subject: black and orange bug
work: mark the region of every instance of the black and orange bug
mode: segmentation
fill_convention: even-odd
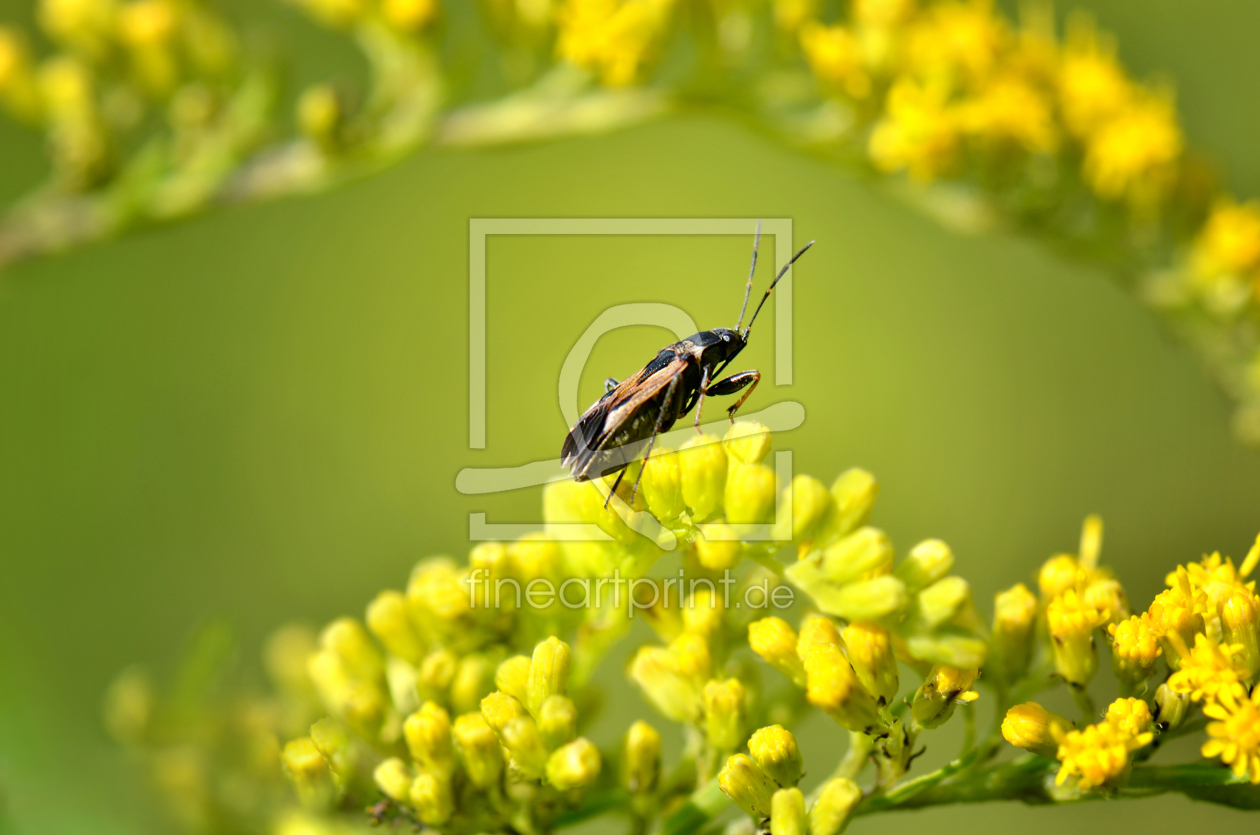
[[[809,242],[792,256],[771,282],[747,326],[740,330],[751,292],[761,231],[758,223],[743,304],[735,329],[721,328],[701,332],[660,349],[656,357],[635,374],[619,382],[606,380],[606,393],[584,413],[566,437],[562,449],[562,464],[569,467],[574,480],[584,481],[621,471],[608,496],[616,492],[627,466],[638,457],[639,448],[646,442],[644,461],[650,457],[656,438],[695,408],[695,428],[699,431],[705,396],[729,396],[748,389],[727,411],[733,423],[735,413],[751,395],[761,377],[757,370],[739,372],[718,380],[729,363],[746,347],[753,323],[776,285],[792,265],[814,242]],[[630,497],[632,503],[640,482],[637,478]]]

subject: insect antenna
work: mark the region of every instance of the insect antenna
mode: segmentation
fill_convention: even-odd
[[[752,255],[752,260],[744,298],[743,302],[735,330],[738,332],[742,324],[742,320],[747,308],[753,283],[758,254],[759,242],[761,230],[761,222],[760,218],[757,222]]]
[[[750,320],[749,324],[742,333],[743,338],[746,339],[751,330],[751,328],[760,311],[770,296],[771,292],[788,270],[815,242],[811,241],[798,250],[792,257],[781,269],[769,286]]]

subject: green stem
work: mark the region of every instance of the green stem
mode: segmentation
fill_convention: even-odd
[[[684,805],[672,814],[664,823],[657,835],[693,835],[698,832],[709,822],[729,806],[731,801],[721,790],[716,779],[706,783],[694,792]]]

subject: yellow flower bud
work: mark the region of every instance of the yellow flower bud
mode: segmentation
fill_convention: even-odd
[[[451,739],[451,725],[449,714],[435,702],[424,702],[420,710],[408,716],[404,723],[404,736],[411,756],[427,770],[443,775],[448,776],[454,771],[454,758]]]
[[[564,557],[558,543],[548,537],[545,533],[535,532],[524,536],[507,546],[509,555],[522,582],[527,582],[537,579],[544,579],[559,583],[564,578]],[[610,509],[608,513],[617,516]]]
[[[321,634],[320,641],[322,647],[336,655],[352,677],[368,680],[377,680],[384,676],[384,661],[380,652],[362,625],[352,618],[339,618],[327,626]]]
[[[450,685],[449,693],[451,706],[458,713],[465,713],[478,710],[481,699],[495,688],[495,679],[496,667],[490,658],[480,654],[472,654],[463,657],[460,661],[455,676]]]
[[[1038,609],[1037,599],[1025,585],[1021,583],[1005,591],[998,593],[995,598],[994,619],[990,642],[990,655],[993,671],[1006,681],[1014,681],[1026,672],[1032,653],[1035,621]]]
[[[397,29],[408,32],[415,32],[428,24],[436,17],[438,10],[437,0],[382,0],[381,9],[382,15],[388,24]]]
[[[749,624],[749,644],[755,653],[793,680],[799,686],[805,686],[804,666],[797,652],[798,636],[789,624],[777,617],[768,617]]]
[[[839,724],[849,730],[868,733],[879,727],[878,706],[874,697],[863,688],[839,647],[833,644],[818,643],[813,645],[803,657],[807,680],[806,695],[810,703],[821,708]]]
[[[899,688],[899,674],[891,643],[891,637],[887,630],[877,624],[865,622],[855,622],[846,627],[841,633],[847,655],[859,680],[864,688],[878,699],[881,705],[889,704],[895,697]]]
[[[461,759],[472,783],[479,788],[485,789],[497,784],[503,765],[500,743],[494,731],[481,713],[469,713],[456,718],[452,731],[455,743]]]
[[[737,463],[744,464],[760,464],[770,453],[772,446],[771,434],[768,428],[756,421],[741,421],[731,425],[724,436],[722,444],[733,465]]]
[[[685,633],[673,640],[668,649],[669,664],[674,671],[700,684],[710,678],[712,670],[712,660],[707,642],[702,636]]]
[[[721,444],[716,437],[707,434],[691,438],[682,445],[678,454],[683,498],[695,521],[705,521],[716,515],[721,510],[727,475],[727,457]]]
[[[833,584],[843,584],[887,574],[893,566],[894,552],[891,540],[883,531],[870,527],[863,527],[841,539],[826,549],[821,556],[821,572]]]
[[[664,523],[676,520],[686,509],[682,491],[681,468],[678,456],[674,451],[663,447],[658,447],[643,465],[640,492],[648,510],[658,521]]]
[[[1044,598],[1048,600],[1057,597],[1070,589],[1074,589],[1083,577],[1083,573],[1075,556],[1064,554],[1053,557],[1044,563],[1039,573],[1038,580],[1041,593]]]
[[[554,695],[566,695],[571,658],[570,645],[553,636],[539,643],[535,648],[529,669],[528,684],[528,706],[531,712],[536,713],[547,698]]]
[[[772,800],[774,793],[778,788],[747,754],[737,754],[728,758],[718,777],[719,788],[742,810],[759,821],[770,816],[772,809]]]
[[[328,763],[310,738],[300,738],[289,742],[284,746],[281,759],[286,773],[293,782],[300,799],[308,806],[317,806],[328,802],[333,792],[332,778]]]
[[[391,654],[415,664],[420,662],[426,653],[422,640],[412,624],[405,598],[400,592],[389,590],[381,592],[368,606],[366,614],[366,622],[369,629]]]
[[[666,648],[646,646],[640,648],[629,670],[630,677],[642,690],[644,694],[661,713],[676,722],[695,722],[701,717],[702,703],[700,687],[693,677],[681,674],[675,670],[670,651]]]
[[[1132,616],[1120,622],[1109,625],[1108,631],[1111,636],[1112,647],[1111,658],[1113,672],[1121,684],[1122,690],[1131,691],[1144,682],[1154,673],[1155,666],[1162,651],[1159,644],[1158,635],[1148,615]]]
[[[971,601],[971,589],[966,580],[957,576],[949,576],[936,582],[921,591],[916,598],[916,606],[920,622],[930,630],[955,618]]]
[[[1155,695],[1157,710],[1156,716],[1161,726],[1168,730],[1177,728],[1185,718],[1191,705],[1190,694],[1175,691],[1165,682],[1157,688]]]
[[[414,780],[409,791],[409,798],[421,822],[428,826],[440,826],[448,821],[454,813],[454,801],[449,782],[445,777],[422,771]]]
[[[425,656],[417,673],[417,692],[422,699],[444,700],[458,670],[459,658],[451,650],[437,649]]]
[[[505,726],[513,719],[525,716],[526,712],[522,704],[514,697],[501,691],[495,691],[486,696],[482,701],[480,707],[481,713],[487,723],[497,734],[501,735]]]
[[[1239,655],[1249,674],[1253,679],[1260,670],[1260,599],[1244,587],[1236,589],[1219,603],[1219,614],[1221,623],[1223,643],[1241,647]]]
[[[683,607],[682,614],[684,631],[701,636],[708,640],[715,640],[721,636],[723,613],[720,596],[707,588],[700,588],[693,594],[689,605]]]
[[[1098,660],[1093,634],[1095,629],[1107,622],[1106,613],[1100,612],[1090,606],[1073,590],[1069,590],[1051,600],[1047,607],[1046,615],[1057,673],[1072,686],[1085,687],[1096,673]]]
[[[833,778],[823,785],[818,798],[809,814],[809,835],[839,835],[845,828],[852,812],[862,798],[862,791],[853,781],[845,778]]]
[[[733,464],[729,467],[725,489],[725,510],[726,520],[730,525],[749,524],[761,524],[771,522],[773,518],[778,487],[774,470],[762,464]]]
[[[770,829],[771,835],[807,835],[807,821],[804,797],[798,788],[785,788],[778,791],[772,796]]]
[[[796,475],[781,498],[775,521],[775,540],[799,542],[809,539],[825,523],[835,504],[834,499],[822,481],[807,475]]]
[[[797,655],[803,660],[813,647],[820,644],[830,645],[839,647],[841,643],[840,634],[835,625],[827,616],[811,614],[804,617],[801,624],[801,629],[796,648]]]
[[[863,470],[854,468],[840,475],[831,487],[831,492],[837,503],[832,516],[835,524],[829,526],[828,532],[840,536],[844,536],[866,524],[868,520],[879,491],[879,486],[873,475]]]
[[[960,669],[943,665],[935,665],[917,691],[911,705],[911,713],[916,723],[923,728],[935,728],[946,722],[952,715],[957,704],[968,704],[978,698],[978,693],[970,689],[978,674],[976,669]]]
[[[779,725],[772,725],[760,729],[753,734],[748,743],[749,752],[753,759],[765,774],[778,785],[785,788],[795,786],[799,781],[803,773],[803,759],[793,734]]]
[[[787,576],[808,593],[819,610],[844,619],[854,621],[876,621],[904,610],[908,602],[904,584],[896,577],[887,575],[849,584],[838,588],[830,584],[797,583],[802,573],[796,574],[792,572],[808,562],[798,562],[786,571]]]
[[[411,786],[414,780],[414,776],[411,771],[401,759],[394,757],[382,761],[373,772],[373,779],[376,784],[386,796],[397,802],[408,802]]]
[[[744,731],[746,696],[745,689],[739,679],[731,678],[723,681],[713,680],[706,683],[703,692],[706,735],[710,745],[718,751],[732,751],[740,746],[744,738]]]
[[[1120,698],[1111,703],[1106,712],[1106,721],[1127,735],[1137,737],[1149,730],[1153,722],[1153,718],[1148,705],[1144,700],[1135,698]]]
[[[735,530],[725,523],[716,522],[701,525],[695,543],[697,559],[703,567],[713,571],[720,571],[736,567],[740,560],[742,545]]]
[[[314,723],[310,729],[310,738],[328,764],[333,773],[344,779],[353,775],[357,757],[353,743],[347,729],[340,723],[329,718],[324,718]]]
[[[661,763],[661,736],[651,725],[639,720],[631,726],[625,740],[623,773],[623,784],[630,792],[639,794],[653,792],[659,778]]]
[[[547,760],[546,775],[548,782],[558,790],[565,791],[587,785],[595,780],[601,769],[601,759],[598,750],[594,744],[585,738],[578,738],[553,752]]]
[[[522,704],[529,701],[529,667],[530,661],[528,655],[515,655],[499,665],[499,669],[494,672],[494,685],[505,693],[515,696]]]
[[[553,695],[544,701],[538,712],[538,723],[539,729],[548,748],[554,749],[571,741],[576,737],[577,719],[577,710],[572,701],[565,696]]]
[[[1090,582],[1082,596],[1086,604],[1108,615],[1108,623],[1113,624],[1121,622],[1130,616],[1132,611],[1120,582],[1110,577],[1101,577]]]
[[[906,586],[912,592],[925,589],[947,576],[955,561],[952,551],[947,544],[940,540],[930,539],[917,544],[902,562],[896,566],[894,573]]]
[[[1071,728],[1071,722],[1065,718],[1047,710],[1037,703],[1029,702],[1012,707],[1008,710],[1001,727],[1002,735],[1010,744],[1049,759],[1055,759],[1060,738]]]
[[[513,763],[523,775],[531,779],[540,779],[544,774],[547,766],[548,752],[536,722],[530,716],[521,716],[513,719],[506,723],[501,733],[503,745],[511,755]]]

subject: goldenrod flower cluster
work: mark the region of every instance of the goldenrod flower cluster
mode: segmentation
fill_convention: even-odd
[[[1260,560],[1260,539],[1239,567],[1217,553],[1178,567],[1166,577],[1168,588],[1156,596],[1147,611],[1133,615],[1119,583],[1097,564],[1102,525],[1095,519],[1087,520],[1080,555],[1059,555],[1044,563],[1040,573],[1045,625],[1055,674],[1080,695],[1098,670],[1096,640],[1105,634],[1110,640],[1112,668],[1123,696],[1108,707],[1104,721],[1074,731],[1070,722],[1032,702],[1009,708],[1001,730],[1009,743],[1060,763],[1056,783],[1069,782],[1080,790],[1114,791],[1124,786],[1136,757],[1149,756],[1151,742],[1188,724],[1197,710],[1210,719],[1202,754],[1219,758],[1238,775],[1260,785],[1260,718],[1253,696],[1260,667],[1260,614],[1254,582],[1247,579]]]
[[[1143,301],[1162,311],[1240,403],[1235,425],[1241,438],[1260,444],[1260,346],[1254,336],[1260,311],[1260,204],[1221,191],[1188,152],[1170,85],[1137,80],[1121,63],[1117,44],[1083,15],[1071,14],[1061,34],[1048,3],[1028,0],[1016,22],[991,0],[778,0],[694,3],[665,0],[499,0],[447,21],[437,0],[285,0],[313,21],[351,38],[370,67],[369,90],[357,91],[322,82],[296,92],[294,114],[278,112],[284,97],[264,55],[252,53],[238,29],[201,0],[38,0],[36,18],[44,39],[0,24],[0,108],[46,134],[55,180],[0,223],[0,264],[227,203],[317,190],[359,172],[376,170],[426,142],[476,146],[609,130],[663,115],[680,106],[744,110],[798,143],[843,145],[847,158],[913,184],[909,192],[937,217],[965,229],[1002,223],[1051,239],[1126,275]],[[465,53],[469,33],[490,40],[486,70],[501,87],[489,101],[450,101],[443,57]]]
[[[1251,782],[1260,783],[1260,628],[1251,573],[1260,561],[1260,543],[1239,566],[1217,554],[1177,568],[1148,610],[1134,615],[1119,582],[1099,562],[1102,522],[1088,518],[1077,553],[1052,556],[1037,573],[1038,595],[1021,583],[997,595],[991,625],[982,619],[945,543],[928,539],[898,558],[887,534],[869,524],[879,485],[866,471],[849,470],[829,486],[800,474],[780,489],[765,426],[735,423],[723,438],[701,435],[628,471],[635,479],[553,483],[544,490],[545,530],[509,543],[479,543],[463,563],[440,556],[419,562],[403,590],[384,590],[369,603],[363,619],[337,618],[319,633],[287,628],[267,648],[274,695],[198,712],[163,699],[134,671],[121,677],[109,694],[106,716],[112,733],[148,754],[155,774],[193,828],[232,818],[242,831],[329,832],[367,820],[405,822],[448,834],[508,830],[541,833],[607,810],[631,816],[638,831],[695,832],[731,802],[772,834],[836,835],[856,816],[899,806],[992,799],[1071,800],[1088,791],[1122,797],[1160,740],[1207,728],[1203,753],[1228,765],[1197,766],[1199,773],[1143,769],[1141,795],[1214,785],[1213,802],[1252,805]],[[666,768],[662,731],[640,719],[603,749],[584,734],[600,703],[591,675],[639,618],[656,636],[634,651],[625,673],[643,699],[682,738],[682,754]],[[807,769],[790,726],[817,709],[850,732],[850,746],[836,761]],[[966,727],[964,753],[916,791],[902,791],[916,756],[938,728],[959,715]],[[1123,695],[1097,716],[1087,693],[1105,640]],[[1031,698],[1060,684],[1079,701],[1079,726]],[[977,739],[972,708],[982,686],[991,692],[999,719],[986,739]],[[1001,738],[1038,756],[1004,764]],[[831,776],[810,792],[800,785],[808,770]],[[228,789],[242,781],[255,787],[248,805]],[[858,784],[869,764],[873,780]]]

